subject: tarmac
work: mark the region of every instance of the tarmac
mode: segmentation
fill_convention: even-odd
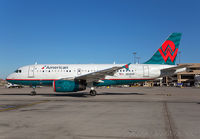
[[[156,138],[165,139],[199,139],[200,135],[200,89],[196,88],[155,87],[149,88],[142,87],[120,88],[102,88],[97,89],[98,95],[94,97],[88,95],[88,90],[77,93],[55,93],[51,87],[43,87],[36,90],[38,94],[35,96],[30,96],[31,88],[13,89],[0,88],[0,139],[144,139],[148,138],[152,139]]]

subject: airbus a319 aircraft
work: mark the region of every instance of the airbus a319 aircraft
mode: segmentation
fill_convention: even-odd
[[[101,86],[120,85],[125,85],[132,84],[138,82],[142,82],[177,73],[186,70],[185,65],[179,66],[175,65],[175,63],[179,47],[181,37],[181,33],[172,33],[156,52],[149,60],[142,64],[80,64],[41,64],[29,65],[22,67],[18,68],[15,72],[9,75],[6,80],[11,83],[15,84],[26,85],[32,86],[34,88],[37,86],[53,86],[54,92],[73,92],[85,90],[88,86],[90,89],[90,95],[95,96],[96,94],[95,87]],[[32,95],[36,95],[35,88],[31,93]]]

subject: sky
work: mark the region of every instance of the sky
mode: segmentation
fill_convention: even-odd
[[[6,76],[21,66],[37,63],[42,64],[110,64],[114,62],[119,64],[133,62],[133,52],[137,52],[137,56],[141,58],[140,63],[144,62],[150,58],[172,32],[179,32],[183,33],[179,49],[181,52],[181,63],[200,63],[200,46],[198,42],[200,39],[200,0],[0,0],[0,78],[6,78]]]

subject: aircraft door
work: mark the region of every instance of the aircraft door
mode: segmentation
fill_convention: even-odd
[[[81,68],[77,69],[77,75],[81,75],[81,69],[79,69]]]
[[[143,66],[143,77],[149,77],[149,66],[145,66],[147,65]]]
[[[34,76],[34,72],[35,66],[29,66],[28,74],[28,78],[33,78]]]

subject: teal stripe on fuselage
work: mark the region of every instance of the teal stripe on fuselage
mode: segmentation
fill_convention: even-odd
[[[8,82],[15,84],[24,85],[28,85],[35,86],[39,85],[48,86],[52,86],[54,80],[8,80]]]
[[[9,80],[7,81],[14,84],[25,85],[36,86],[40,85],[45,86],[51,86],[53,85],[53,81],[55,80]],[[143,79],[136,80],[138,79],[134,80],[136,79],[132,80],[103,80],[103,82],[101,83],[94,83],[94,86],[103,86],[118,85],[123,85],[132,84],[134,83],[147,81],[147,79],[145,79],[141,80]]]
[[[103,86],[118,85],[127,85],[139,82],[143,82],[147,80],[148,79],[144,80],[146,79],[142,80],[103,80],[103,82],[101,83],[94,83],[95,86]]]

